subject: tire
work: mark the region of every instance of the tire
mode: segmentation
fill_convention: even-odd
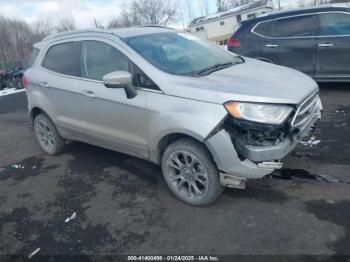
[[[186,138],[171,143],[162,155],[161,164],[163,176],[169,188],[178,199],[188,204],[196,206],[205,206],[210,204],[216,200],[220,196],[224,189],[220,184],[219,176],[219,172],[211,156],[206,148],[200,143],[192,139]]]
[[[35,117],[34,122],[34,128],[37,140],[39,144],[44,152],[50,155],[56,155],[62,152],[64,148],[65,143],[64,140],[59,134],[56,128],[50,119],[44,114],[40,114]]]

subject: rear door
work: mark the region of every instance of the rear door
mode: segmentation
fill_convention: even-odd
[[[350,14],[348,13],[332,12],[334,13],[322,13],[318,15],[319,25],[319,29],[317,43],[317,72],[316,77],[321,79],[324,78],[343,78],[350,77]]]
[[[278,19],[274,20],[273,33],[274,37],[269,39],[264,48],[263,53],[265,57],[269,58],[272,62],[276,64],[293,68],[303,72],[311,76],[315,76],[316,70],[316,15],[299,15],[301,16],[296,16]]]
[[[51,45],[46,52],[40,67],[39,70],[35,71],[37,81],[34,83],[36,87],[40,89],[40,92],[34,92],[33,96],[40,94],[39,100],[44,109],[49,115],[55,123],[64,137],[69,138],[79,131],[81,126],[81,122],[79,119],[79,105],[75,104],[76,99],[75,92],[75,80],[78,75],[79,77],[78,50],[79,43],[75,41],[70,41],[68,42],[58,42]]]

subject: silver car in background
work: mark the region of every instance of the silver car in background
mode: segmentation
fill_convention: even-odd
[[[150,161],[161,166],[164,178],[171,191],[181,200],[191,205],[206,205],[214,201],[222,192],[224,187],[245,188],[245,180],[261,178],[282,167],[280,160],[293,150],[300,140],[307,135],[321,115],[322,108],[317,84],[309,77],[295,70],[235,55],[192,36],[171,29],[156,27],[136,27],[111,31],[103,30],[88,30],[65,33],[47,37],[42,42],[35,44],[32,59],[32,65],[26,72],[23,80],[28,98],[28,107],[38,142],[46,153],[53,155],[62,152],[66,140],[80,141],[117,151]]]

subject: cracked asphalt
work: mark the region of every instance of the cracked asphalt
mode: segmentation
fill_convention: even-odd
[[[285,159],[285,168],[261,180],[249,182],[245,191],[229,189],[210,207],[197,208],[184,204],[171,195],[162,178],[160,168],[145,161],[115,152],[76,142],[70,143],[63,154],[53,157],[45,155],[38,146],[26,111],[26,97],[24,93],[0,97],[0,255],[27,255],[40,247],[39,255],[71,255],[156,254],[269,255],[350,255],[350,85],[326,85],[321,87],[321,95],[325,109],[323,119],[314,135],[322,142],[316,146],[310,147],[300,145],[296,151]],[[336,179],[336,183],[329,183],[321,176],[329,176]],[[66,224],[64,220],[75,212],[77,217]]]

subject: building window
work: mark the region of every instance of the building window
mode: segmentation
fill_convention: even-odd
[[[196,28],[196,32],[203,31],[204,31],[204,26],[201,26]]]
[[[239,23],[243,20],[242,19],[241,15],[237,15],[236,19],[237,17],[237,23]]]
[[[224,26],[225,25],[225,21],[220,21],[220,26]]]

